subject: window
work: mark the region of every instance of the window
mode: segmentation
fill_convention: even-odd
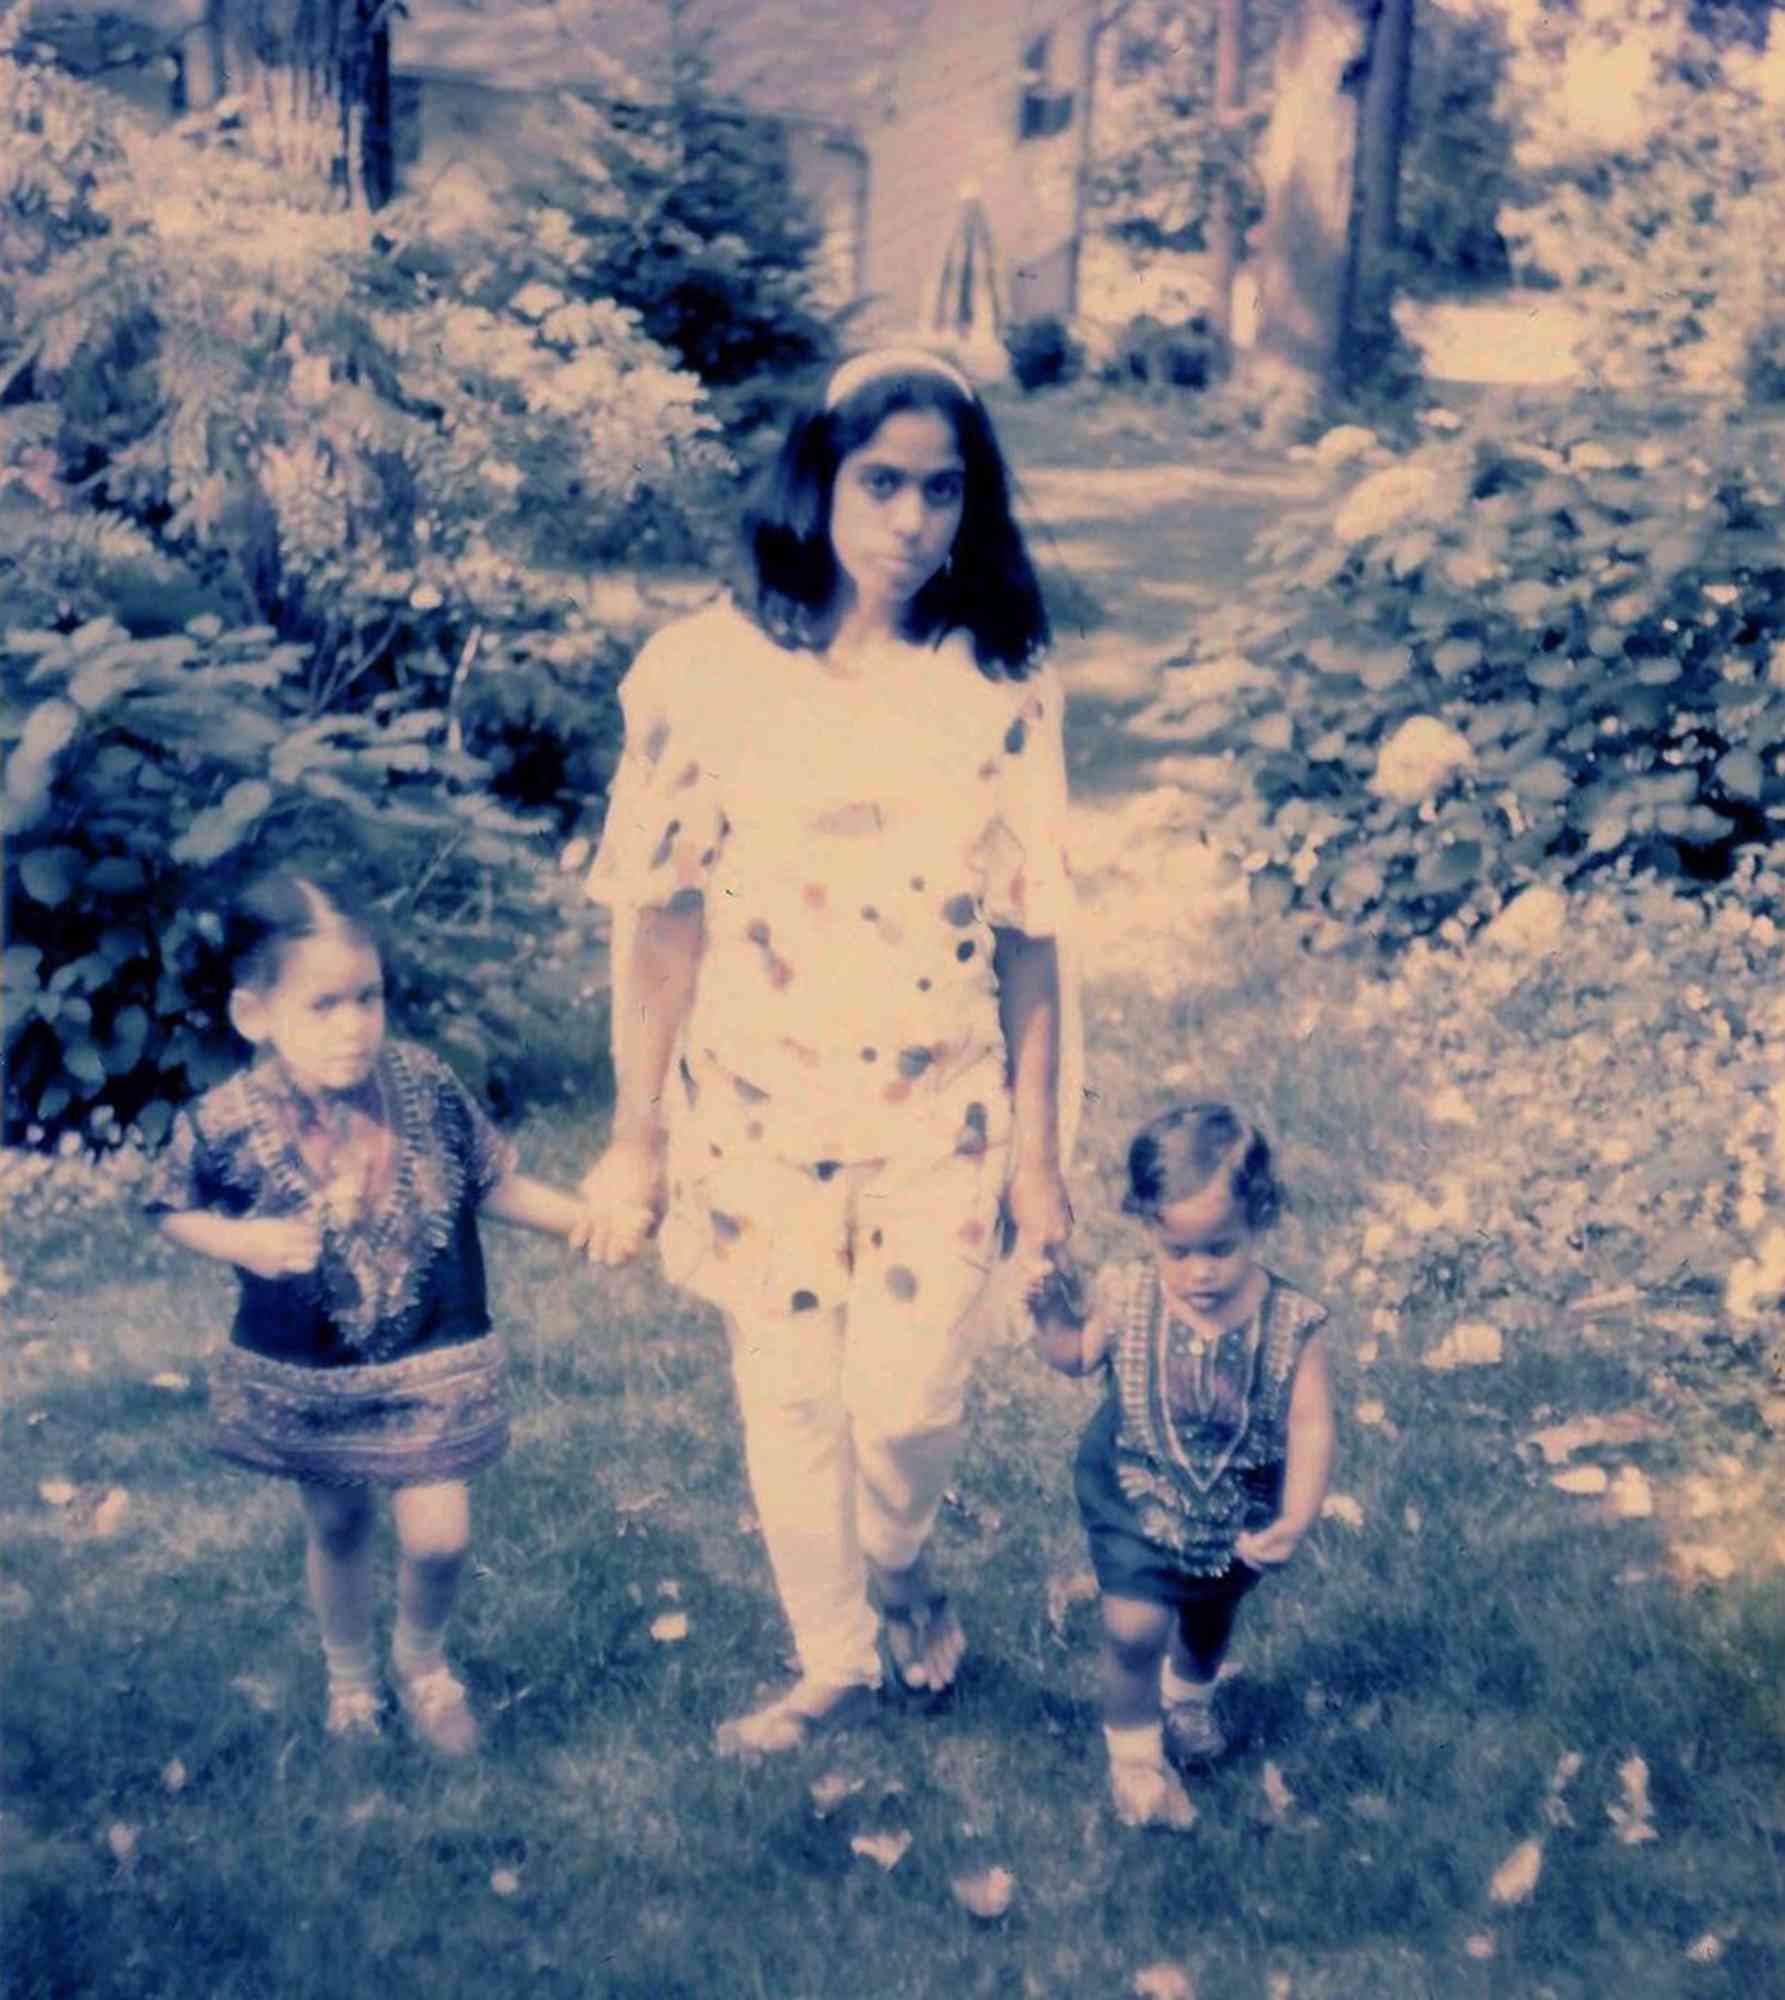
[[[1073,92],[1055,89],[1051,79],[1051,30],[1034,37],[1022,51],[1022,80],[1018,119],[1018,141],[1028,141],[1056,137],[1070,126],[1073,109]]]

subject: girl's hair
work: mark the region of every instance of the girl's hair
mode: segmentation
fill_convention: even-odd
[[[1223,1172],[1250,1228],[1256,1232],[1272,1226],[1284,1207],[1285,1194],[1274,1170],[1270,1145],[1262,1133],[1221,1102],[1201,1102],[1169,1109],[1144,1126],[1129,1145],[1127,1164],[1129,1187],[1121,1206],[1125,1213],[1156,1222],[1162,1209],[1200,1193]]]
[[[1011,509],[1009,473],[987,414],[977,397],[965,394],[946,375],[926,369],[877,373],[831,407],[812,408],[796,418],[743,516],[744,602],[770,636],[788,648],[824,645],[833,627],[840,574],[829,532],[837,468],[896,413],[932,411],[946,418],[953,431],[964,467],[963,512],[948,565],[924,585],[908,606],[905,636],[913,640],[939,639],[957,628],[971,636],[978,665],[991,677],[1023,678],[1051,635],[1040,586]]]
[[[238,897],[225,917],[222,956],[228,984],[263,991],[278,983],[288,947],[304,939],[328,933],[342,933],[382,954],[377,925],[364,905],[348,890],[284,868],[257,878]]]

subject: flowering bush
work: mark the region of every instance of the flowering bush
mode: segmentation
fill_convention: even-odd
[[[411,926],[415,991],[436,988],[466,1043],[518,1062],[532,1003],[513,970],[539,925],[541,862],[602,785],[618,736],[612,686],[638,621],[607,617],[595,569],[695,547],[731,468],[700,389],[620,306],[577,296],[573,249],[550,211],[498,214],[415,199],[380,211],[381,243],[361,239],[362,219],[306,207],[222,130],[140,131],[115,103],[53,71],[0,56],[0,480],[0,580],[13,629],[0,644],[7,722],[9,1128],[112,1137],[209,1073],[221,1027],[192,978],[193,920],[244,867],[354,841],[377,894]]]
[[[1392,941],[1444,926],[1455,936],[1486,920],[1524,883],[1571,879],[1624,863],[1701,876],[1722,874],[1741,845],[1768,840],[1785,807],[1785,571],[1777,557],[1785,515],[1765,440],[1749,428],[1683,420],[1639,436],[1607,430],[1602,412],[1587,407],[1533,420],[1521,434],[1466,433],[1450,418],[1413,452],[1280,526],[1260,544],[1266,562],[1242,602],[1201,624],[1195,654],[1164,672],[1165,691],[1139,725],[1181,747],[1172,771],[1203,798],[1208,839],[1250,873],[1261,906],[1305,908]],[[1779,878],[1763,871],[1758,892],[1778,895]]]
[[[1686,385],[1734,396],[1763,383],[1778,345],[1785,255],[1775,220],[1785,184],[1785,38],[1759,53],[1746,44],[1745,10],[1678,9],[1643,0],[1580,0],[1571,9],[1528,9],[1508,28],[1513,40],[1504,96],[1519,132],[1515,157],[1529,196],[1502,209],[1500,225],[1518,261],[1589,297],[1592,306],[1582,357],[1605,384],[1648,389]]]

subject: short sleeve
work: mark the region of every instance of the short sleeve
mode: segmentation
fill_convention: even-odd
[[[218,1165],[191,1109],[183,1109],[175,1117],[168,1139],[154,1159],[140,1191],[139,1206],[147,1217],[157,1220],[166,1215],[210,1210],[223,1206],[223,1185]]]
[[[983,903],[987,923],[1038,937],[1060,937],[1071,929],[1075,903],[1068,849],[1068,805],[1063,732],[1064,692],[1056,672],[1045,665],[1013,688],[1011,714],[997,751],[995,816],[979,851],[985,872]]]
[[[704,891],[728,833],[711,742],[712,703],[702,701],[701,689],[712,673],[704,642],[717,636],[710,617],[696,616],[664,629],[643,646],[618,689],[624,720],[624,747],[609,793],[608,810],[598,852],[584,883],[590,898],[617,908],[661,907],[688,893]]]
[[[479,1206],[501,1182],[519,1169],[518,1149],[497,1127],[482,1105],[445,1061],[429,1056],[426,1067],[433,1073],[446,1141],[461,1165],[472,1200]]]

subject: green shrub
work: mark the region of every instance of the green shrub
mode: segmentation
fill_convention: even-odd
[[[1015,380],[1027,392],[1068,382],[1076,377],[1082,364],[1082,351],[1058,316],[1047,315],[1015,323],[1004,334],[1004,344]]]
[[[146,134],[101,94],[44,68],[0,58],[0,595],[8,903],[8,1131],[154,1136],[170,1095],[206,1081],[225,1045],[193,923],[248,866],[353,845],[402,943],[398,982],[469,1055],[517,1073],[534,1032],[564,1018],[535,947],[562,837],[602,790],[618,737],[613,682],[650,611],[600,570],[694,552],[731,473],[701,390],[619,305],[577,297],[574,244],[540,211],[456,213],[422,197],[381,210],[375,246],[354,217],[318,212],[217,133]]]
[[[1220,370],[1222,355],[1221,338],[1205,315],[1199,312],[1179,324],[1167,325],[1148,313],[1137,315],[1122,327],[1107,371],[1117,383],[1160,389],[1206,389]]]
[[[1269,535],[1245,602],[1204,624],[1194,657],[1172,671],[1148,726],[1186,749],[1176,769],[1209,800],[1211,837],[1242,862],[1262,906],[1309,908],[1390,941],[1441,927],[1452,936],[1492,915],[1520,885],[1623,866],[1699,878],[1723,873],[1741,846],[1771,838],[1785,805],[1785,562],[1779,554],[1785,517],[1766,439],[1752,428],[1703,423],[1619,436],[1588,404],[1511,437],[1459,433],[1436,438]]]

